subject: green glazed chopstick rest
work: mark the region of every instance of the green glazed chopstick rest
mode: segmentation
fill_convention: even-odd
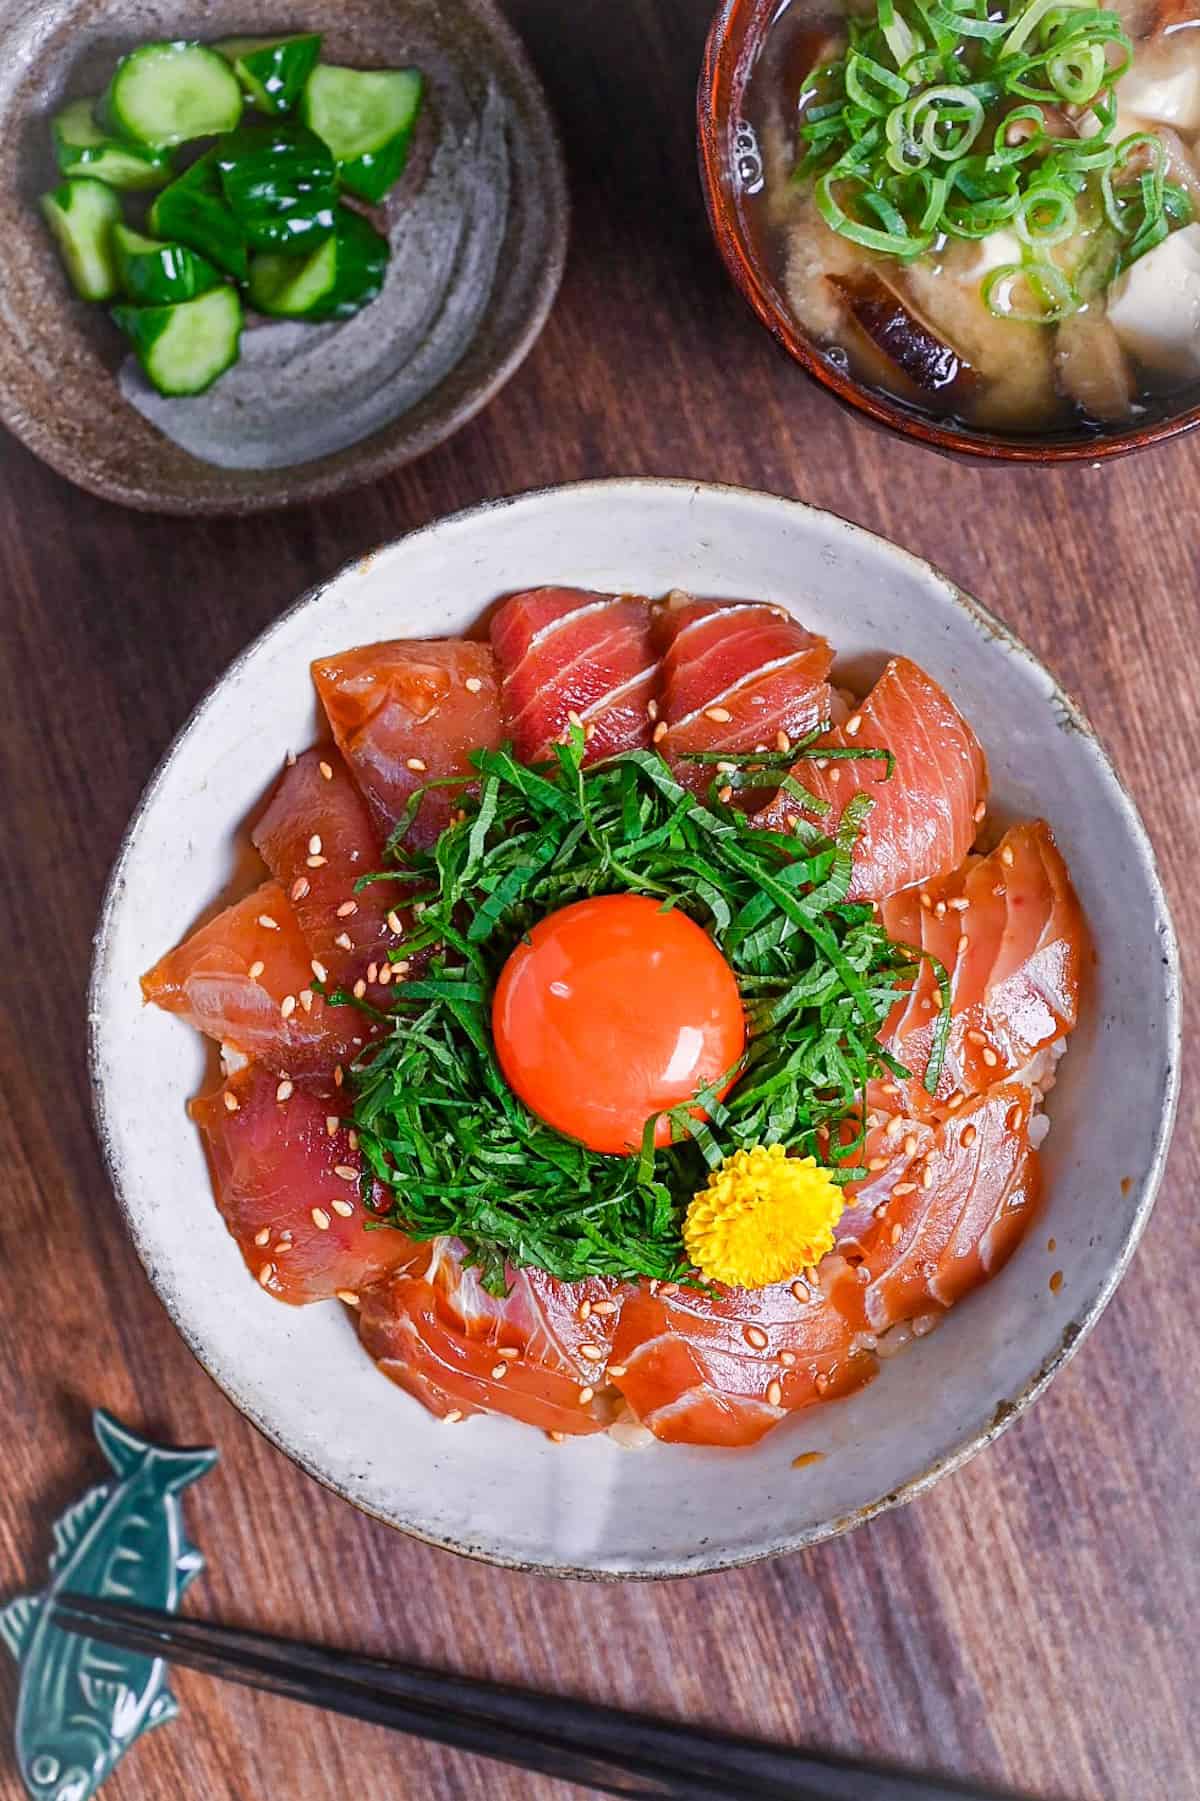
[[[205,1565],[201,1553],[186,1540],[180,1492],[214,1466],[218,1452],[209,1448],[183,1450],[151,1444],[99,1408],[92,1414],[95,1436],[114,1473],[113,1479],[91,1489],[55,1522],[49,1585],[39,1594],[21,1596],[0,1610],[0,1636],[21,1666],[16,1722],[16,1755],[25,1786],[35,1801],[88,1801],[140,1734],[173,1718],[178,1711],[161,1659],[133,1654],[63,1632],[52,1621],[54,1598],[63,1590],[175,1610],[186,1588]]]

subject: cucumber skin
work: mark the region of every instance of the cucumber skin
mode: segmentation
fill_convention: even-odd
[[[103,181],[109,186],[128,191],[149,190],[162,187],[171,180],[173,171],[168,152],[108,137],[94,122],[93,113],[95,102],[85,99],[68,104],[52,120],[51,129],[56,161],[61,172],[67,177],[80,176]],[[72,142],[67,135],[71,114],[85,119],[90,127],[90,142]]]
[[[96,115],[99,123],[118,137],[158,149],[166,149],[199,137],[214,135],[234,128],[240,119],[243,103],[240,86],[225,60],[207,46],[190,40],[166,40],[140,46],[119,60],[110,83],[97,104]],[[181,135],[173,133],[165,139],[149,139],[127,115],[121,102],[121,90],[136,59],[143,59],[148,53],[165,49],[181,52],[201,52],[218,69],[227,74],[232,84],[231,96],[236,95],[237,111],[230,110],[228,117],[210,121]]]
[[[150,362],[156,344],[170,325],[177,311],[175,306],[142,307],[138,306],[117,306],[111,309],[111,318],[130,339],[139,361],[148,379],[158,392],[168,397],[192,397],[206,392],[238,359],[240,352],[240,337],[245,317],[235,288],[225,287],[221,291],[231,296],[236,310],[237,319],[229,354],[219,368],[214,369],[201,384],[192,386],[165,386],[153,371]],[[180,304],[195,305],[195,301]]]
[[[351,208],[343,206],[339,208],[335,233],[338,243],[338,267],[333,290],[323,306],[306,315],[313,320],[345,319],[352,316],[377,297],[382,287],[390,255],[390,248],[385,238],[365,219]]]
[[[222,137],[213,153],[225,199],[251,247],[302,256],[333,234],[337,198],[335,161],[325,142],[301,124],[289,123],[266,129],[245,129]]]
[[[249,101],[261,112],[278,117],[286,116],[294,109],[318,60],[322,41],[321,34],[300,34],[287,38],[260,43],[254,48],[235,55],[236,43],[214,47],[230,57],[236,74]]]
[[[407,164],[416,119],[412,124],[393,138],[378,151],[338,165],[339,179],[346,190],[372,204],[378,204],[401,176]]]
[[[209,260],[185,245],[138,239],[138,247],[131,246],[125,240],[137,236],[118,224],[113,230],[113,245],[117,272],[121,289],[128,298],[138,304],[152,306],[177,304],[200,296],[223,283],[222,274]]]
[[[224,199],[212,150],[200,158],[156,197],[150,213],[150,228],[162,239],[179,241],[204,256],[241,282],[249,275],[246,234]]]
[[[93,178],[71,178],[41,197],[40,208],[57,246],[66,273],[75,293],[82,299],[101,302],[114,298],[118,291],[117,273],[111,246],[111,228],[120,218],[120,205],[115,191]],[[95,257],[100,277],[98,281],[88,280],[71,238],[69,222],[74,203],[81,199],[91,199],[104,215],[101,232],[107,224],[109,243],[101,241],[89,246],[88,254]],[[77,191],[83,187],[95,191],[84,195]]]

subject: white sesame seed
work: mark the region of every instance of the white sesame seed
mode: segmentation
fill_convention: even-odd
[[[300,992],[298,999],[300,1006],[306,1014],[311,1014],[314,1002],[314,995],[311,989],[306,988]]]
[[[385,962],[380,966],[378,982],[380,986],[387,986],[392,982],[393,970],[390,963]]]
[[[409,972],[411,965],[408,959],[402,959],[391,965],[391,971],[394,978],[399,979]]]
[[[289,768],[294,767],[297,759],[294,751],[289,749],[285,756],[285,766]]]
[[[585,1406],[589,1404],[594,1397],[595,1391],[593,1387],[589,1386],[584,1386],[579,1390],[578,1399],[580,1404]]]
[[[1013,866],[1015,860],[1012,848],[1008,845],[1003,845],[1000,851],[1000,859],[1002,863],[1009,867]]]
[[[285,1078],[278,1083],[275,1093],[276,1102],[283,1103],[289,1100],[294,1092],[294,1085],[290,1079]]]
[[[782,1388],[779,1380],[773,1380],[769,1383],[766,1393],[766,1399],[768,1404],[773,1407],[780,1406],[782,1399]]]
[[[338,1116],[332,1115],[327,1115],[325,1122],[327,1136],[332,1137],[336,1135],[340,1127],[341,1122]]]
[[[263,973],[265,966],[262,960],[256,960],[249,965],[248,974],[249,979],[256,982]]]
[[[969,937],[965,934],[961,934],[956,943],[955,951],[956,957],[960,958],[965,955],[969,947]]]
[[[414,756],[406,759],[406,767],[411,771],[418,773],[426,772],[427,766],[423,759]]]
[[[520,1355],[520,1350],[515,1347],[499,1347],[496,1353],[497,1357],[507,1362],[513,1362],[519,1359]]]
[[[443,1417],[443,1423],[450,1424],[460,1422],[464,1417],[463,1411],[456,1409],[450,1409]]]
[[[615,1380],[619,1380],[625,1376],[626,1372],[626,1366],[619,1364],[609,1364],[607,1371],[608,1376]]]
[[[312,1207],[310,1216],[314,1225],[319,1230],[323,1232],[329,1230],[331,1223],[329,1214],[321,1207]]]
[[[354,1291],[343,1289],[335,1291],[338,1299],[344,1302],[347,1306],[356,1307],[359,1305],[359,1295]]]
[[[646,709],[648,718],[652,722],[656,720],[658,716],[658,701],[652,697],[647,703]]]
[[[601,1347],[591,1343],[583,1343],[578,1348],[578,1352],[581,1357],[590,1362],[603,1362],[605,1354]]]
[[[718,798],[722,804],[728,804],[732,798],[733,790],[731,786],[727,784],[718,791]]]
[[[652,736],[652,740],[655,744],[660,743],[667,734],[669,728],[666,722],[660,720],[655,726]]]
[[[477,693],[481,690],[483,685],[482,680],[477,676],[467,677],[464,684],[468,692]]]
[[[358,1181],[359,1172],[355,1167],[345,1164],[334,1165],[333,1173],[344,1181]]]
[[[317,855],[321,853],[323,848],[321,835],[317,834],[313,834],[308,841],[308,851],[310,855]]]
[[[581,717],[577,711],[573,709],[569,709],[567,715],[568,724],[573,728],[582,729],[583,723]]]
[[[319,770],[323,779],[327,781],[332,781],[333,777],[333,770],[331,765],[325,761],[319,761]]]
[[[403,923],[395,909],[389,911],[386,917],[386,922],[389,929],[394,935],[398,936],[402,935],[403,929]]]
[[[257,924],[264,929],[278,931],[280,928],[274,917],[267,914],[263,914],[258,917]]]
[[[847,736],[852,737],[856,736],[860,730],[863,722],[861,714],[856,713],[847,720],[844,729]]]
[[[366,990],[366,981],[360,978],[354,985],[352,991],[355,998],[361,999],[365,996]]]
[[[336,917],[341,918],[349,917],[358,911],[358,904],[354,900],[349,899],[340,904],[336,910]]]
[[[997,1053],[989,1047],[985,1047],[981,1053],[982,1059],[985,1065],[990,1068],[996,1067],[999,1061]]]
[[[269,1242],[271,1234],[270,1226],[263,1226],[254,1236],[254,1242],[256,1246],[263,1247]]]
[[[367,970],[367,980],[369,984],[374,984],[378,981],[379,967],[377,962],[373,961],[369,963]]]
[[[791,1368],[795,1366],[797,1362],[797,1354],[789,1350],[785,1350],[780,1353],[779,1361],[785,1368]]]
[[[981,800],[974,809],[973,818],[976,823],[981,823],[986,813],[986,804]]]
[[[341,1088],[344,1081],[344,1073],[342,1065],[338,1064],[334,1069],[333,1076],[335,1087]]]
[[[295,1012],[297,1004],[296,996],[288,993],[280,1004],[280,1010],[282,1017],[286,1020]]]
[[[353,941],[348,933],[342,932],[335,936],[334,942],[338,947],[351,952],[354,948]]]
[[[789,734],[784,730],[777,731],[775,742],[778,752],[785,753],[791,750],[791,740]]]
[[[567,1434],[557,1429],[552,1429],[547,1431],[547,1437],[556,1444],[560,1444],[565,1443]]]
[[[796,1280],[791,1285],[791,1292],[793,1296],[799,1303],[804,1304],[808,1302],[808,1291],[800,1280]]]
[[[964,912],[969,909],[970,903],[966,897],[957,897],[949,900],[947,904],[953,910],[960,912]]]
[[[233,1113],[239,1110],[240,1104],[236,1096],[230,1091],[226,1091],[223,1096],[223,1104],[228,1112]]]
[[[315,869],[326,866],[327,860],[324,856],[317,854],[312,854],[305,858],[307,867]]]
[[[290,899],[294,902],[301,900],[307,896],[310,891],[310,884],[307,878],[299,877],[292,885],[290,891]]]
[[[593,1303],[591,1310],[593,1314],[604,1317],[614,1314],[617,1310],[617,1303],[610,1301],[602,1300]]]
[[[917,1184],[911,1182],[897,1183],[892,1191],[895,1196],[901,1196],[916,1192]]]
[[[960,1143],[963,1149],[970,1149],[978,1136],[977,1128],[972,1124],[968,1124],[963,1130],[960,1137]]]
[[[259,1270],[257,1279],[264,1289],[270,1286],[275,1274],[275,1265],[268,1261],[263,1264]]]
[[[704,716],[712,722],[721,724],[730,723],[732,716],[729,710],[719,705],[704,709]]]
[[[309,965],[314,976],[319,982],[324,983],[327,981],[327,970],[323,963],[314,958]]]
[[[592,1310],[592,1305],[589,1299],[584,1299],[577,1308],[577,1317],[581,1322],[585,1322],[590,1318]]]
[[[716,772],[723,774],[735,773],[737,769],[736,763],[725,761],[718,761],[715,766]]]
[[[491,1378],[495,1381],[503,1380],[508,1375],[508,1364],[501,1362],[492,1367],[491,1372]]]
[[[765,1349],[769,1342],[767,1333],[757,1326],[749,1323],[744,1329],[744,1336],[747,1342],[755,1349]]]

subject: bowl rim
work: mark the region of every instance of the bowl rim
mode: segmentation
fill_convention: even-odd
[[[536,117],[544,140],[530,201],[544,221],[546,244],[533,279],[532,301],[503,354],[470,388],[448,415],[431,418],[412,438],[390,441],[407,416],[402,414],[352,444],[301,463],[277,469],[219,471],[230,483],[246,474],[264,476],[269,484],[261,489],[240,488],[223,493],[158,493],[104,464],[81,461],[39,415],[23,408],[0,382],[0,425],[41,461],[74,486],[127,509],[170,517],[245,517],[319,502],[377,481],[438,448],[483,411],[519,369],[540,336],[556,302],[564,275],[571,228],[571,208],[564,147],[555,113],[521,36],[494,0],[456,0],[459,5],[477,17],[502,54],[525,102]],[[35,6],[16,10],[10,23],[15,27]]]
[[[154,1265],[126,1192],[108,1104],[101,1040],[102,996],[112,949],[112,925],[126,897],[125,870],[142,820],[155,801],[170,768],[201,724],[220,690],[277,632],[363,564],[361,552],[304,592],[245,646],[205,691],[171,741],[151,775],[126,826],[105,887],[95,932],[87,995],[87,1060],[94,1129],[115,1197],[150,1285],[198,1363],[240,1414],[304,1473],[369,1517],[422,1542],[486,1564],[521,1572],[603,1582],[679,1579],[739,1568],[817,1546],[919,1496],[992,1443],[1039,1397],[1093,1329],[1127,1271],[1152,1212],[1166,1164],[1179,1101],[1182,1045],[1181,971],[1178,942],[1155,851],[1135,803],[1086,714],[1029,647],[998,616],[918,554],[841,515],[796,498],[730,484],[657,477],[620,477],[547,486],[480,502],[439,517],[381,546],[370,556],[489,514],[583,493],[607,493],[614,507],[632,490],[732,496],[836,520],[839,527],[909,563],[915,574],[936,576],[970,620],[1050,685],[1047,700],[1089,745],[1114,789],[1130,838],[1143,861],[1158,912],[1165,1010],[1166,1079],[1151,1153],[1130,1225],[1097,1292],[1062,1332],[1059,1343],[1015,1396],[997,1405],[990,1420],[903,1484],[847,1515],[785,1534],[766,1546],[732,1554],[669,1559],[650,1568],[601,1568],[519,1557],[394,1519],[300,1455],[266,1419],[237,1395],[231,1372],[223,1376],[158,1286]]]
[[[700,180],[711,230],[726,268],[736,287],[776,340],[806,373],[842,403],[878,425],[940,452],[996,463],[1064,464],[1101,462],[1153,447],[1190,432],[1200,424],[1200,403],[1154,423],[1062,441],[1029,435],[973,431],[920,415],[830,364],[774,298],[744,240],[735,205],[723,178],[723,138],[734,119],[733,106],[750,45],[735,58],[731,41],[733,33],[765,0],[722,0],[708,31],[697,88],[697,140]],[[754,47],[760,47],[781,9],[776,5],[759,27]]]

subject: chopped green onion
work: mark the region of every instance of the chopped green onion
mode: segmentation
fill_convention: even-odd
[[[981,239],[1008,225],[1027,249],[1025,263],[990,272],[986,302],[998,316],[1053,325],[1085,302],[1070,273],[1086,261],[1079,241],[1094,233],[1096,218],[1105,218],[1123,246],[1120,258],[1106,255],[1105,265],[1115,273],[1192,215],[1181,191],[1166,195],[1164,145],[1150,133],[1138,133],[1116,146],[1117,83],[1132,61],[1133,45],[1117,14],[1093,0],[875,0],[874,11],[848,17],[844,52],[808,77],[802,99],[796,179],[811,183],[817,209],[830,229],[873,252],[909,262],[946,238]],[[1089,136],[1051,135],[1046,107],[1086,116]]]

